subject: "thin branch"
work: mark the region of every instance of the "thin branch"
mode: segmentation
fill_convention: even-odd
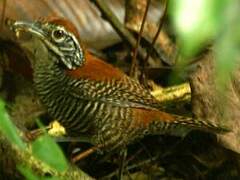
[[[156,33],[155,37],[154,37],[149,50],[145,59],[144,58],[143,66],[143,70],[141,74],[141,78],[143,81],[143,77],[145,70],[146,65],[151,54],[153,50],[153,48],[160,33],[164,22],[164,19],[166,15],[168,4],[168,0],[165,0],[165,4],[163,14],[160,18],[160,21],[158,29]]]
[[[130,165],[126,167],[125,171],[129,171],[133,169],[138,168],[142,166],[146,165],[152,162],[157,160],[159,157],[159,155],[157,155],[155,156],[150,158],[134,164]],[[112,177],[117,175],[119,170],[119,168],[116,169],[116,170],[109,174],[101,178],[104,179],[111,179]]]
[[[137,57],[138,49],[142,35],[144,27],[146,20],[147,15],[151,1],[152,0],[147,0],[147,4],[145,10],[143,18],[141,25],[140,32],[139,32],[137,41],[136,46],[134,49],[134,52],[132,60],[131,68],[130,72],[130,76],[133,77],[134,74],[136,69],[136,61]]]
[[[112,26],[116,31],[122,38],[123,39],[134,49],[137,43],[137,42],[135,38],[130,31],[125,28],[125,27],[119,20],[112,11],[107,5],[105,2],[106,1],[98,0],[89,0],[92,2],[96,5],[102,14],[102,15]],[[146,58],[147,53],[146,52],[142,47],[138,47],[138,50],[137,48],[140,57],[141,57],[143,60],[145,56]]]
[[[74,163],[75,163],[85,158],[91,154],[95,152],[101,148],[102,147],[104,146],[100,145],[97,145],[95,146],[94,146],[81,153],[74,157],[73,157],[71,161]]]
[[[1,25],[0,29],[3,29],[4,21],[6,9],[6,6],[7,0],[3,0],[2,12],[1,17]]]

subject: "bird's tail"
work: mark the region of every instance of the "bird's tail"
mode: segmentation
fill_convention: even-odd
[[[192,130],[198,130],[207,132],[215,134],[224,133],[230,132],[230,129],[226,127],[222,126],[220,126],[211,122],[204,120],[195,119],[191,117],[186,117],[182,116],[174,115],[171,114],[171,120],[167,121],[160,120],[159,118],[156,119],[149,124],[149,132],[151,132],[154,134],[167,134],[177,136],[184,136]]]
[[[201,120],[194,118],[171,114],[161,111],[156,110],[138,109],[134,109],[134,116],[137,120],[137,122],[148,127],[146,132],[152,134],[169,134],[173,135],[182,136],[186,135],[189,131],[194,130],[199,130],[208,132],[213,133],[223,133],[230,132],[230,129],[227,128],[206,120]]]
[[[195,129],[204,131],[212,133],[225,133],[230,132],[230,129],[226,127],[221,125],[221,126],[209,121],[205,120],[196,119],[191,117],[186,117],[175,115],[173,116],[177,119],[171,122],[172,123],[178,125],[187,126],[191,128],[191,129]]]

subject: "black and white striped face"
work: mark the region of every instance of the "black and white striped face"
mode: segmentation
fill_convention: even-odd
[[[84,62],[84,55],[83,50],[74,34],[68,31],[62,26],[50,23],[43,23],[39,21],[32,23],[21,21],[13,21],[15,22],[11,22],[10,28],[16,32],[22,31],[29,32],[42,40],[51,52],[53,52],[58,58],[59,63],[63,64],[68,69],[75,69],[78,67],[82,66]]]

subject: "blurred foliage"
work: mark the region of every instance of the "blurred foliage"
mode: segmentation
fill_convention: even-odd
[[[47,135],[45,135],[40,137],[32,143],[32,147],[33,155],[44,162],[49,165],[53,168],[60,172],[62,172],[66,170],[68,166],[67,163],[67,162],[63,153],[59,147],[53,140],[52,138]]]
[[[54,177],[40,177],[34,174],[32,170],[28,167],[24,166],[18,166],[18,170],[24,175],[25,178],[26,176],[27,180],[57,180],[60,178]]]
[[[18,134],[17,129],[14,125],[10,119],[8,114],[7,113],[5,109],[5,104],[0,98],[0,130],[3,134],[4,135],[9,139],[9,141],[13,143],[13,144],[18,146],[18,148],[24,149],[26,147],[25,145]]]
[[[217,72],[216,76],[217,84],[218,84],[224,87],[224,85],[229,79],[232,72],[233,71],[239,66],[240,56],[240,22],[239,18],[240,6],[240,1],[234,0],[230,1],[229,0],[227,5],[226,3],[225,11],[225,15],[222,22],[218,23],[221,24],[220,30],[215,42],[215,48]]]
[[[182,1],[174,0],[170,0],[170,13],[177,35],[179,41],[179,45],[182,54],[188,57],[194,55],[199,49],[204,47],[209,40],[213,40],[214,36],[215,38],[219,32],[220,27],[223,25],[223,19],[225,15],[225,12],[231,1],[225,0],[220,1],[218,0],[199,0],[195,1],[189,0],[180,0]]]
[[[209,45],[213,47],[215,53],[216,61],[216,77],[217,85],[224,85],[227,81],[231,72],[236,68],[240,57],[239,55],[240,41],[240,23],[239,19],[240,5],[240,1],[236,0],[199,0],[195,1],[189,0],[170,0],[170,4],[169,13],[175,29],[178,42],[178,46],[180,50],[181,63],[185,64],[191,58]]]
[[[32,154],[38,159],[45,163],[48,166],[60,172],[63,172],[67,170],[68,166],[68,164],[62,151],[59,146],[55,143],[53,139],[47,135],[43,135],[31,143]],[[0,130],[3,134],[3,135],[7,137],[11,143],[15,145],[22,150],[26,150],[26,144],[22,141],[18,131],[17,129],[10,119],[4,107],[5,103],[1,100],[0,101]],[[17,167],[23,175],[28,179],[39,179],[29,168],[21,166]]]
[[[22,174],[23,175],[28,179],[26,180],[36,180],[40,179],[40,177],[35,175],[30,168],[25,166],[20,166],[19,164],[18,169]]]

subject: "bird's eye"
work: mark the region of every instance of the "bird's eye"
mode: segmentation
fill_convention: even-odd
[[[54,39],[60,41],[58,40],[63,40],[65,38],[65,34],[63,30],[54,30],[52,33],[52,35]]]

